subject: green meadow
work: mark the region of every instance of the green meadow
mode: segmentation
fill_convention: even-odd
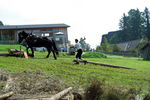
[[[81,63],[78,65],[73,62],[74,56],[70,56],[65,53],[60,53],[60,55],[57,60],[53,59],[52,52],[50,57],[49,58],[45,58],[47,54],[47,52],[36,52],[35,54],[35,58],[30,58],[26,59],[24,58],[10,57],[0,56],[0,68],[12,73],[20,73],[24,71],[39,71],[49,76],[54,76],[59,78],[63,80],[67,83],[75,87],[80,88],[85,86],[89,84],[89,79],[94,78],[102,80],[104,80],[106,84],[113,87],[117,87],[132,88],[139,89],[143,91],[149,91],[150,87],[150,61],[144,61],[140,58],[129,57],[115,56],[107,55],[107,57],[105,58],[83,58],[86,60],[96,62],[105,63],[107,64],[118,65],[133,68],[135,69],[130,69],[112,68],[104,66],[89,64],[85,64]],[[13,47],[9,46],[0,45],[0,52],[7,52],[7,49],[15,47],[15,48],[19,48],[18,44],[14,46]],[[2,82],[0,85],[3,85]]]

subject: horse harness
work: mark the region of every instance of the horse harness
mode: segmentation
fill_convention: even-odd
[[[28,47],[27,41],[29,38],[30,37],[33,35],[29,35],[25,38],[24,38],[20,44],[24,45],[24,46]]]

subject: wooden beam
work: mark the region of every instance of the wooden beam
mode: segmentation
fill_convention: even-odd
[[[8,98],[14,94],[13,92],[11,92],[1,95],[0,96],[0,100],[4,100]]]
[[[9,53],[4,53],[0,52],[0,56],[9,56]]]
[[[56,94],[49,99],[50,100],[58,100],[59,99],[66,94],[74,88],[70,87],[62,91],[57,94]]]
[[[73,60],[73,62],[77,62],[75,63],[79,64],[79,62],[86,64],[87,63],[98,65],[109,67],[116,68],[131,69],[135,69],[133,68],[132,68],[121,66],[114,65],[101,63],[93,62],[85,60]]]

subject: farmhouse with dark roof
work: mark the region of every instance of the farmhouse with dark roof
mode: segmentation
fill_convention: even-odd
[[[66,51],[68,47],[68,35],[67,28],[69,27],[71,27],[65,24],[36,24],[34,25],[8,25],[0,26],[0,44],[17,44],[17,40],[18,40],[17,34],[22,31],[26,31],[24,32],[35,34],[39,36],[45,36],[49,38],[49,39],[53,38],[56,42],[57,45],[60,50],[62,50]]]

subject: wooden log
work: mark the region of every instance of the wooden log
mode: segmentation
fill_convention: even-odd
[[[8,52],[9,53],[2,53],[1,51],[0,56],[10,56],[21,57],[28,58],[28,57],[27,53],[22,50],[13,49],[9,49]]]
[[[75,64],[79,64],[79,62],[81,62],[85,64],[87,63],[87,60],[74,60],[72,61],[77,63]]]
[[[56,94],[49,99],[50,100],[58,100],[59,99],[66,94],[74,88],[70,87],[62,91],[57,94]]]
[[[21,98],[9,99],[12,100],[58,100],[65,95],[74,88],[70,87],[54,95],[49,98],[43,97],[45,98],[25,98],[23,99],[24,98],[19,99]]]
[[[14,49],[10,49],[8,50],[9,54],[17,54],[15,53],[19,54],[17,53],[23,53],[25,51],[22,50]]]
[[[26,52],[24,52],[24,58],[28,58],[28,56]]]
[[[121,66],[114,65],[101,63],[94,62],[83,60],[73,60],[73,62],[80,62],[85,64],[88,63],[98,65],[109,67],[116,68],[131,69],[135,69],[133,68],[132,68]]]
[[[90,61],[86,62],[89,63],[99,65],[110,67],[117,68],[130,69],[134,69],[132,68],[121,66],[114,65],[108,64],[106,64],[94,62],[88,62]]]
[[[13,92],[11,92],[1,95],[0,96],[0,100],[4,100],[8,98],[13,95]]]
[[[20,55],[20,53],[11,54],[9,53],[0,53],[0,56],[14,56],[19,57]]]
[[[10,54],[8,53],[2,53],[1,51],[0,56],[8,56]]]

